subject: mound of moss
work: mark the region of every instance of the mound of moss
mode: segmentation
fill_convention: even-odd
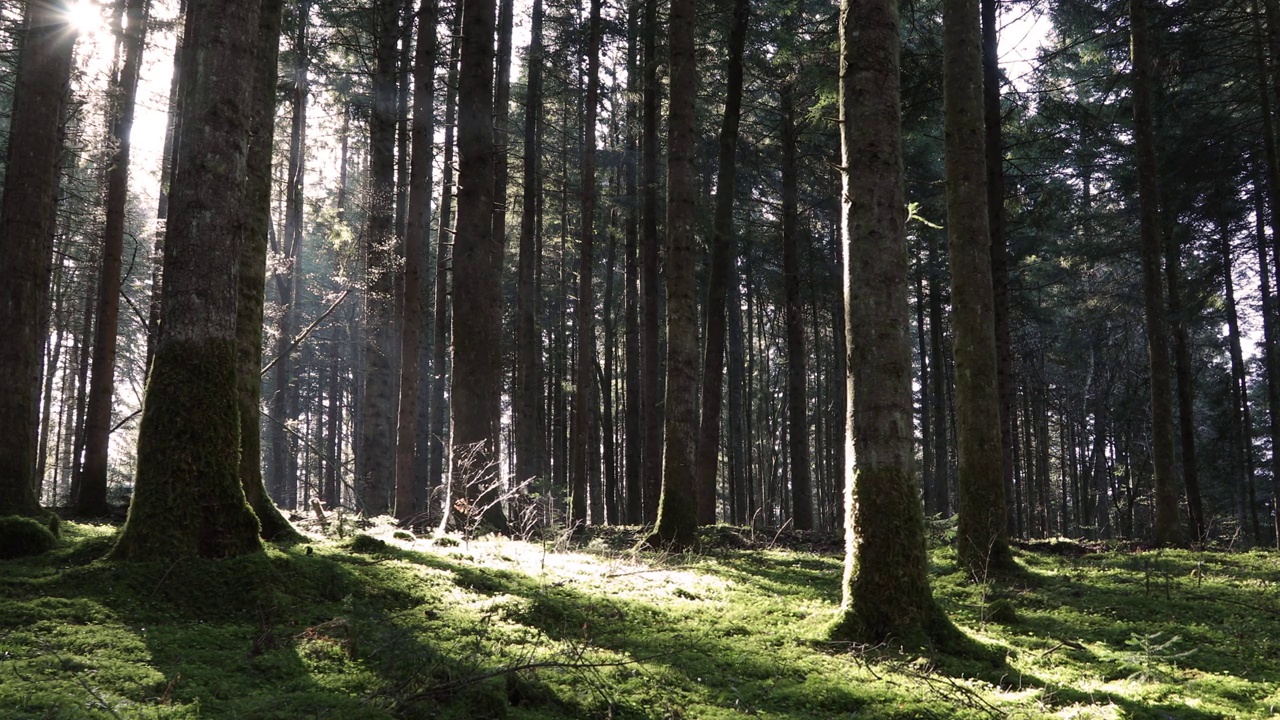
[[[0,559],[9,559],[42,554],[54,548],[57,542],[55,535],[44,524],[33,518],[14,516],[2,516],[0,520]]]

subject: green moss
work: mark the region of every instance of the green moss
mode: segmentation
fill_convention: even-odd
[[[1004,625],[1011,625],[1019,622],[1019,617],[1016,609],[1013,603],[1007,598],[1001,598],[993,601],[988,604],[986,610],[986,619],[991,622]]]
[[[0,520],[0,559],[8,559],[41,554],[54,548],[57,543],[57,539],[47,526],[32,518],[17,516],[2,516]]]

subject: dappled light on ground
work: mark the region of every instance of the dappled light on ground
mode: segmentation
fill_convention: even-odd
[[[969,656],[910,654],[829,642],[826,634],[839,600],[840,557],[788,548],[786,542],[721,542],[711,532],[699,553],[663,555],[633,550],[639,531],[525,542],[502,538],[420,538],[377,523],[358,534],[271,549],[264,558],[129,565],[103,563],[114,528],[71,524],[54,552],[6,564],[0,586],[0,716],[20,718],[732,718],[1266,718],[1280,709],[1280,610],[1276,596],[1280,565],[1270,553],[1018,552],[1024,572],[1000,585],[967,583],[946,546],[932,552],[933,583],[941,605],[984,650]]]

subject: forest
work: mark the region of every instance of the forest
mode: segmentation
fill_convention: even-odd
[[[0,718],[864,717],[1263,718],[1280,713],[1280,80],[1280,0],[96,0],[0,0]]]

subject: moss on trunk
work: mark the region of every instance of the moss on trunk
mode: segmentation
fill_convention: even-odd
[[[225,558],[260,551],[259,522],[245,499],[239,477],[239,417],[236,398],[236,348],[233,340],[207,340],[200,342],[173,339],[158,348],[151,371],[139,436],[136,487],[127,522],[110,557],[127,560],[188,557]]]

